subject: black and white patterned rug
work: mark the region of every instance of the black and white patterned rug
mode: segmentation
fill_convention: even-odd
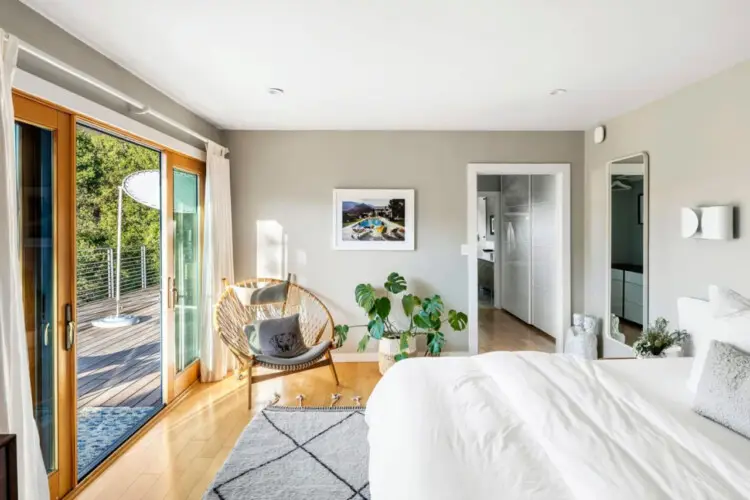
[[[257,414],[243,432],[227,460],[204,495],[205,500],[369,500],[367,426],[364,419],[364,408],[291,408],[270,406]]]

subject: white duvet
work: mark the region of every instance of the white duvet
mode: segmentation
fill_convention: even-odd
[[[592,363],[563,356],[534,353],[497,353],[465,358],[414,359],[398,363],[380,380],[368,402],[366,417],[369,426],[370,462],[370,489],[374,500],[574,499],[581,500],[709,499],[713,500],[750,499],[750,457],[738,457],[689,427]]]

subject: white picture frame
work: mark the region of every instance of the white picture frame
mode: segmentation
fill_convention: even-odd
[[[413,189],[333,189],[333,249],[341,250],[413,251],[415,247],[415,193]],[[400,207],[398,201],[403,201],[403,215]]]

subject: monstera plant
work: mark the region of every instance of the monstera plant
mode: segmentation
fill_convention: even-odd
[[[369,319],[368,324],[348,326],[343,324],[335,326],[335,338],[337,347],[343,345],[351,328],[366,328],[366,332],[358,343],[358,351],[364,351],[371,339],[380,340],[380,352],[381,372],[394,363],[408,357],[415,352],[415,339],[419,336],[426,336],[426,356],[439,356],[445,343],[444,329],[447,322],[454,331],[463,331],[466,327],[468,319],[467,314],[450,309],[446,314],[443,301],[439,295],[422,298],[407,292],[406,278],[392,271],[388,276],[382,290],[376,290],[371,284],[358,284],[355,289],[355,301],[366,313]],[[394,301],[399,301],[405,317],[400,326],[391,316]]]

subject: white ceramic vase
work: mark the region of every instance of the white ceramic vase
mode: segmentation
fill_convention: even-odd
[[[384,374],[395,362],[395,357],[400,351],[400,339],[392,339],[382,338],[379,342],[378,358],[380,374]],[[416,352],[416,340],[412,336],[409,340],[407,352],[411,358]]]

